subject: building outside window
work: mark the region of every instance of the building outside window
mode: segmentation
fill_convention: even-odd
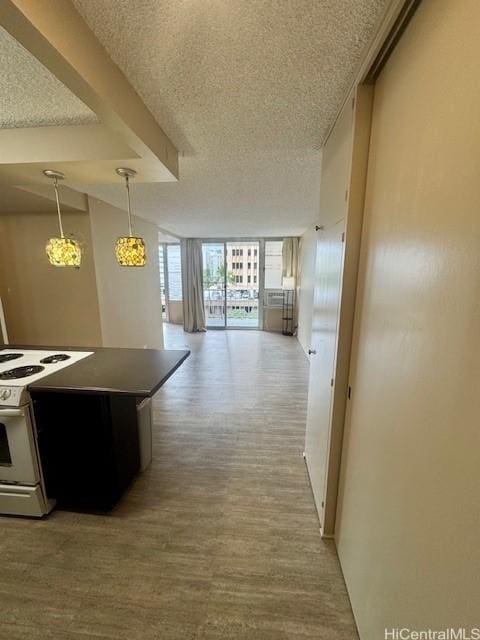
[[[258,319],[261,312],[259,296],[261,286],[265,283],[265,289],[281,289],[282,275],[282,240],[277,240],[251,241],[227,241],[221,240],[217,242],[205,241],[203,245],[204,273],[204,292],[209,326],[258,326]],[[259,259],[261,246],[265,246],[265,273],[259,271],[260,263]],[[205,274],[210,272],[219,274],[218,282],[211,283]],[[222,263],[216,264],[217,253],[218,251],[218,260]],[[247,258],[244,262],[243,255]]]
[[[162,310],[162,319],[166,321],[167,315],[166,287],[165,279],[164,256],[165,245],[159,242],[159,259],[160,281],[161,298]]]

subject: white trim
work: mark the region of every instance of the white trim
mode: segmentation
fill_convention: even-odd
[[[5,345],[9,345],[9,340],[7,330],[5,316],[1,296],[0,299],[0,326],[3,342]]]

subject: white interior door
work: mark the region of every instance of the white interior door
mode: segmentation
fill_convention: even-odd
[[[317,244],[313,317],[312,329],[308,402],[305,454],[308,471],[321,526],[323,526],[323,516],[325,497],[327,462],[330,438],[332,405],[339,303],[343,265],[344,245],[342,238],[345,224],[343,220],[320,232]]]

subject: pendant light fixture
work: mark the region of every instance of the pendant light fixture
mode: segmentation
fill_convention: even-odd
[[[74,238],[66,238],[64,234],[62,221],[58,191],[58,180],[63,180],[65,176],[61,172],[53,170],[43,170],[45,176],[53,180],[56,199],[59,227],[60,233],[60,237],[56,237],[50,238],[45,247],[50,264],[60,267],[67,266],[80,267],[81,261],[81,249],[79,244]]]
[[[115,249],[115,253],[117,261],[120,266],[137,267],[145,266],[146,260],[146,250],[143,238],[134,236],[133,232],[130,199],[130,195],[129,180],[136,175],[136,171],[128,168],[117,168],[116,171],[119,176],[125,179],[127,195],[128,215],[128,236],[119,237],[116,242]]]

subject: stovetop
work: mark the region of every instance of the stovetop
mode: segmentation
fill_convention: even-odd
[[[5,349],[0,350],[0,406],[17,406],[29,400],[26,396],[26,389],[29,384],[75,363],[93,354],[95,352],[71,351],[61,351],[38,349]]]

